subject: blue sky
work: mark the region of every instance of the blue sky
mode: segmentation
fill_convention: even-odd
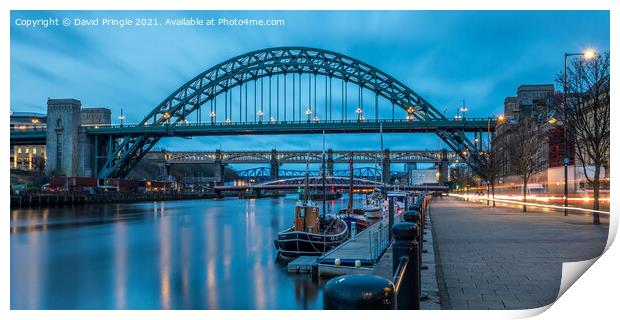
[[[197,74],[222,61],[249,51],[274,46],[307,46],[332,50],[360,59],[399,79],[448,116],[453,116],[464,99],[469,109],[468,116],[487,116],[502,113],[504,97],[515,94],[518,84],[553,83],[555,75],[561,70],[565,51],[579,51],[589,47],[602,51],[609,50],[609,13],[605,11],[411,11],[337,12],[301,11],[217,12],[213,11],[169,12],[129,11],[65,12],[15,11],[11,15],[11,111],[45,112],[47,98],[77,98],[87,107],[103,106],[110,108],[116,118],[122,108],[129,122],[137,122],[173,91]],[[284,27],[125,27],[76,27],[24,28],[15,25],[15,19],[60,18],[129,18],[150,17],[159,18],[208,17],[283,19],[287,22]],[[215,138],[165,139],[158,145],[176,150],[212,150],[219,146],[225,149],[294,149],[321,148],[320,136],[301,136],[219,137]],[[386,146],[393,149],[435,149],[442,145],[434,135],[417,135],[392,134],[385,136]],[[380,139],[374,135],[344,135],[328,141],[328,147],[336,149],[377,149]]]

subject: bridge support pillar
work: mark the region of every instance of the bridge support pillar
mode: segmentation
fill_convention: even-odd
[[[223,183],[224,179],[224,169],[225,165],[223,162],[223,155],[221,150],[217,149],[216,152],[215,156],[214,169],[214,181],[216,185],[220,185]]]
[[[73,176],[77,175],[78,167],[78,132],[80,124],[81,101],[73,99],[48,99],[47,114],[47,120],[48,124],[47,128],[46,147],[47,151],[46,168],[46,175],[60,175]]]
[[[390,154],[389,149],[384,149],[383,153],[382,166],[382,170],[383,182],[390,185],[391,181],[390,167],[391,165]]]
[[[449,165],[447,151],[446,149],[442,149],[441,158],[441,162],[439,166],[439,180],[438,182],[445,185],[449,182],[449,176],[448,178],[449,172]]]
[[[327,168],[326,175],[329,176],[333,176],[334,174],[334,164],[333,151],[332,149],[328,149],[327,152],[327,161],[326,159],[327,165],[326,163]]]
[[[279,179],[279,166],[277,154],[277,150],[272,148],[271,152],[270,167],[270,178],[273,182],[274,181]]]

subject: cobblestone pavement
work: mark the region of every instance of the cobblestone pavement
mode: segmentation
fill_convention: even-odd
[[[580,261],[593,258],[601,254],[607,241],[608,225],[591,225],[591,217],[572,215],[567,217],[555,212],[522,212],[517,208],[490,207],[480,204],[445,197],[432,200],[430,215],[432,222],[439,287],[443,309],[521,309],[541,307],[553,302],[558,294],[561,280],[562,262]]]

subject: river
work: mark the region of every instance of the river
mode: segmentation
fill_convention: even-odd
[[[322,308],[322,281],[312,277],[287,273],[285,264],[276,261],[277,254],[273,244],[278,232],[292,225],[295,200],[292,194],[284,198],[203,200],[91,205],[57,208],[11,210],[10,261],[11,271],[11,309],[318,309]],[[327,204],[338,209],[346,206],[346,197]]]

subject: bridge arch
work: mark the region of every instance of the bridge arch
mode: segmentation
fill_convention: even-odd
[[[225,93],[228,104],[228,92],[231,91],[231,105],[232,103],[232,89],[238,87],[241,96],[241,86],[246,83],[279,75],[294,74],[301,78],[302,74],[315,77],[315,103],[316,101],[316,75],[339,79],[360,87],[360,99],[363,99],[362,88],[374,92],[376,99],[381,96],[405,111],[410,120],[439,120],[447,118],[422,97],[401,82],[384,72],[368,64],[354,58],[328,50],[304,47],[277,47],[254,51],[226,60],[203,72],[184,84],[172,93],[140,121],[139,126],[172,126],[187,123],[189,115],[201,110],[202,106]],[[112,176],[124,176],[159,140],[161,136],[146,133],[120,138],[111,155],[96,175],[101,178]],[[435,132],[454,150],[473,150],[476,148],[461,131],[453,131],[439,130]],[[316,104],[308,103],[308,109],[317,108]],[[466,157],[479,157],[474,153],[467,153]]]

